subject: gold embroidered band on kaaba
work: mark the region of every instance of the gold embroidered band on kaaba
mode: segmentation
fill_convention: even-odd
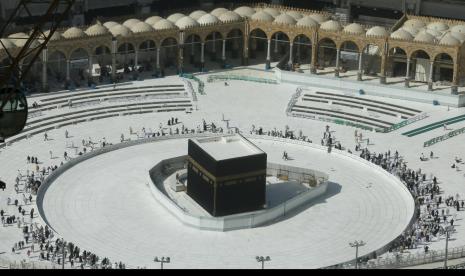
[[[262,176],[266,174],[266,169],[258,170],[256,171],[239,174],[228,175],[228,176],[217,177],[212,174],[192,158],[189,155],[187,158],[188,160],[194,167],[200,171],[210,179],[216,183],[228,181],[233,181],[233,180],[249,178],[258,176]]]

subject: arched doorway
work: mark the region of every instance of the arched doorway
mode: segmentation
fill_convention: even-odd
[[[133,44],[125,42],[118,46],[116,56],[116,73],[119,74],[123,73],[127,74],[134,71],[135,67],[135,59],[134,61],[135,55],[135,48]]]
[[[232,66],[238,66],[242,64],[243,64],[243,60],[244,42],[243,32],[239,29],[234,29],[230,31],[229,31],[226,37],[226,57],[227,61],[225,65],[226,67],[230,67],[229,64]]]
[[[201,62],[201,49],[202,45],[201,42],[201,38],[199,35],[195,34],[190,34],[192,35],[187,36],[184,41],[184,60],[189,62],[184,62],[185,71],[188,72],[195,72],[199,70],[201,70],[202,65]]]
[[[387,76],[394,79],[389,83],[395,83],[407,81],[407,86],[409,81],[409,77],[411,76],[410,72],[407,74],[407,55],[405,51],[401,48],[397,47],[394,47],[389,50],[388,55],[388,61]],[[411,70],[411,66],[409,66],[409,71]]]
[[[450,55],[445,53],[437,54],[434,60],[433,73],[433,82],[440,82],[440,86],[441,85],[451,86],[453,81],[454,68],[454,64],[453,59]]]
[[[381,72],[381,57],[382,53],[381,49],[378,45],[374,44],[368,44],[363,48],[362,55],[362,66],[361,71],[362,75],[367,76],[371,79],[376,78]]]
[[[162,77],[166,74],[170,75],[173,74],[177,74],[178,68],[178,44],[177,39],[170,37],[164,39],[161,43],[159,60],[160,64],[160,73]]]
[[[156,43],[152,40],[146,40],[139,45],[138,60],[139,65],[140,67],[140,71],[152,71],[155,66],[156,60],[156,50],[157,52]]]
[[[79,87],[85,85],[87,79],[89,79],[89,54],[84,48],[80,48],[73,51],[70,56],[69,65],[69,78],[71,82],[74,86]]]
[[[47,64],[47,78],[48,84],[50,88],[55,87],[63,87],[63,83],[65,82],[66,78],[67,63],[65,54],[60,51],[52,51],[54,52],[49,52]]]
[[[428,83],[430,78],[432,75],[432,67],[430,63],[430,57],[425,51],[421,50],[417,50],[411,54],[411,60],[413,72],[412,80],[416,82],[424,83]]]
[[[263,30],[259,29],[255,29],[250,32],[249,41],[249,57],[250,63],[251,65],[264,63],[266,60],[267,43],[268,39],[266,34]]]
[[[312,44],[310,38],[305,35],[301,34],[301,35],[296,36],[293,41],[293,50],[295,54],[294,62],[295,64],[294,69],[301,72],[308,71],[310,70],[310,66],[312,57]]]
[[[208,54],[210,58],[209,59],[214,62],[218,60],[218,56],[221,56],[222,48],[222,43],[223,37],[221,33],[217,32],[213,32],[209,34],[208,34],[206,38],[205,39],[205,54]]]
[[[26,88],[27,90],[31,92],[35,92],[42,87],[42,62],[42,57],[41,59],[42,54],[39,54],[39,58],[38,58],[31,64],[33,56],[34,55],[29,55],[23,60],[21,64],[22,68],[26,66],[30,66],[30,68],[28,72],[23,78],[23,84]]]
[[[95,49],[94,53],[94,57],[92,61],[93,68],[92,71],[93,76],[99,77],[98,78],[101,83],[106,78],[111,78],[110,71],[111,73],[112,55],[110,49],[106,46],[99,46]]]
[[[340,76],[353,76],[357,75],[359,67],[359,60],[360,54],[359,56],[360,51],[358,46],[354,42],[350,41],[346,41],[341,44],[339,54],[340,54],[339,72]]]
[[[276,32],[271,37],[271,43],[273,50],[271,56],[271,62],[277,62],[276,67],[286,70],[290,70],[289,65],[294,63],[294,57],[290,55],[291,51],[290,50],[290,40],[287,34],[280,32]],[[294,55],[294,50],[293,53]]]
[[[335,72],[336,60],[337,52],[336,43],[332,39],[328,38],[324,38],[318,43],[317,60],[317,70],[324,74],[331,73]]]

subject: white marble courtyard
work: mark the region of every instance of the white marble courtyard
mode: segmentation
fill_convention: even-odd
[[[80,164],[66,172],[50,187],[45,196],[44,211],[47,220],[59,235],[83,248],[116,261],[122,261],[133,267],[159,267],[152,259],[156,256],[169,256],[173,259],[165,268],[257,268],[256,255],[269,255],[273,260],[265,265],[271,268],[317,268],[348,261],[354,258],[354,250],[348,243],[361,238],[368,244],[359,250],[364,254],[380,248],[399,235],[409,222],[413,208],[409,193],[387,180],[385,176],[356,161],[288,143],[255,139],[256,144],[267,152],[269,161],[281,161],[282,150],[286,150],[293,159],[288,164],[307,166],[330,173],[330,181],[341,186],[333,186],[332,195],[322,199],[304,212],[273,225],[254,229],[225,232],[204,232],[183,226],[154,201],[145,183],[147,170],[159,160],[181,154],[187,150],[187,143],[177,140],[140,145],[101,155]],[[37,156],[44,166],[60,164],[65,150],[74,158],[74,150],[65,148],[67,143],[81,146],[81,139],[103,140],[117,144],[122,133],[126,138],[137,139],[137,135],[129,135],[129,127],[140,133],[142,128],[157,130],[161,122],[165,127],[168,118],[177,117],[186,127],[195,128],[204,120],[224,128],[223,115],[232,127],[237,127],[247,134],[253,125],[269,130],[273,129],[284,130],[286,125],[296,131],[300,130],[318,145],[327,122],[289,117],[285,113],[287,105],[297,86],[289,84],[276,85],[237,81],[230,81],[227,87],[222,82],[207,83],[207,75],[200,75],[204,82],[206,95],[197,94],[198,102],[193,102],[194,112],[153,113],[106,118],[55,129],[47,132],[53,140],[45,141],[40,133],[0,150],[0,179],[9,184],[4,192],[0,191],[0,208],[14,214],[15,208],[6,205],[6,197],[17,197],[12,185],[19,169],[23,172],[34,168],[25,162],[28,155]],[[418,109],[429,114],[428,118],[391,133],[384,134],[363,131],[364,137],[370,138],[369,150],[373,152],[398,151],[412,168],[436,175],[445,196],[460,193],[461,199],[465,197],[464,172],[449,168],[455,156],[465,157],[465,147],[461,146],[461,135],[426,149],[422,148],[424,141],[445,133],[442,127],[411,138],[401,135],[405,131],[458,115],[465,114],[464,110],[391,99],[381,100]],[[24,253],[10,254],[12,245],[23,238],[21,232],[15,225],[0,228],[0,257],[16,261],[27,257]],[[344,146],[354,151],[355,141],[353,136],[355,128],[329,124],[337,139]],[[465,246],[465,229],[462,210],[456,217],[456,230],[448,247]],[[162,79],[137,81],[131,86],[161,84],[184,84],[176,75]],[[235,72],[272,78],[272,73],[242,69]],[[43,117],[87,108],[70,109],[65,107],[44,112]],[[428,155],[431,149],[438,158],[423,162],[418,159],[422,152]],[[429,244],[430,250],[439,250],[445,246],[441,238]],[[454,130],[465,126],[465,121],[449,126]],[[65,129],[69,131],[71,138],[65,139]],[[49,150],[57,157],[50,159]],[[93,107],[112,105],[104,103]],[[409,253],[422,252],[420,248]],[[39,222],[43,223],[42,218],[35,218]]]

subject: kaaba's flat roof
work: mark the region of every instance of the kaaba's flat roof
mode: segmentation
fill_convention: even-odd
[[[210,155],[217,161],[259,154],[264,152],[259,148],[245,138],[240,135],[225,135],[227,136],[211,137],[206,138],[190,139],[194,142],[201,148]]]

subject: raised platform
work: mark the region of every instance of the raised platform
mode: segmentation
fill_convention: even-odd
[[[178,171],[182,170],[186,161],[186,156],[172,158],[163,160],[154,166],[149,172],[149,179],[152,193],[157,201],[170,213],[185,225],[203,230],[218,231],[226,231],[251,228],[271,224],[279,219],[283,219],[299,211],[303,211],[312,201],[322,195],[327,191],[328,183],[327,184],[328,175],[324,173],[310,169],[287,166],[283,164],[267,163],[267,175],[287,179],[289,182],[273,183],[266,186],[267,209],[219,217],[212,216],[184,192],[173,193],[171,189],[173,185],[173,177]]]

